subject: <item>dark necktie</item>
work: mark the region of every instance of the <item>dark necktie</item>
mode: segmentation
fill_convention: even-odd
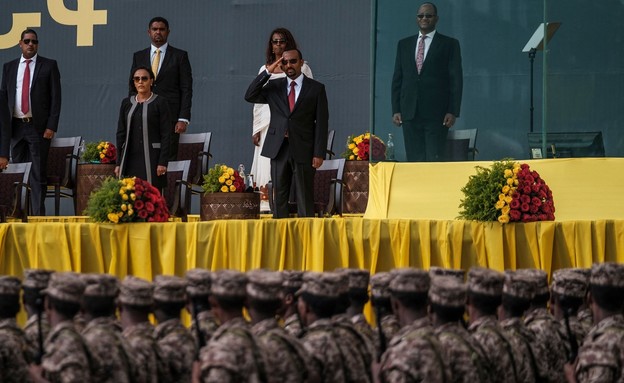
[[[29,65],[32,60],[28,59],[24,61],[26,66],[25,66],[22,86],[21,105],[21,110],[24,115],[28,114],[29,108],[29,104],[30,82],[30,69]]]
[[[421,71],[424,60],[425,43],[426,35],[422,35],[419,44],[417,52],[416,62],[417,64],[418,73],[422,72]]]
[[[294,108],[295,104],[295,90],[296,82],[294,81],[292,81],[290,85],[290,91],[288,97],[289,105],[291,113],[292,112]]]

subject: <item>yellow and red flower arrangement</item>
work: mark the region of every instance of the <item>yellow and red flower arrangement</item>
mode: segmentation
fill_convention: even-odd
[[[205,193],[209,193],[224,192],[222,193],[233,192],[245,192],[245,182],[238,172],[232,168],[222,164],[216,164],[213,168],[209,169],[208,174],[204,174],[204,182],[202,186]]]
[[[159,190],[145,180],[135,177],[131,178],[117,179],[110,177],[103,181],[102,186],[96,191],[92,193],[88,202],[86,213],[94,222],[124,223],[122,222],[166,222],[169,217],[169,213],[166,202]]]
[[[508,160],[494,162],[491,168],[476,166],[477,174],[470,176],[468,183],[461,189],[465,197],[460,204],[460,218],[481,221],[497,221],[501,223],[518,222],[551,221],[555,219],[555,209],[552,192],[537,171],[531,170],[529,165]]]
[[[117,156],[117,151],[115,145],[110,142],[106,141],[102,141],[98,142],[93,142],[87,143],[84,153],[82,155],[82,159],[84,162],[97,163],[115,163]]]
[[[378,137],[373,134],[368,132],[358,135],[352,135],[348,137],[346,145],[346,151],[341,155],[348,160],[356,160],[367,161],[371,159],[374,161],[380,161],[385,160],[386,153],[386,148],[384,142]]]

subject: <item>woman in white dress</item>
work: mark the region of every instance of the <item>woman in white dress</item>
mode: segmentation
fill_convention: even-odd
[[[270,122],[270,110],[268,104],[255,104],[253,108],[253,133],[252,137],[255,148],[251,172],[257,185],[263,193],[263,199],[261,202],[261,211],[269,211],[266,195],[266,186],[270,179],[270,158],[261,156],[261,152]],[[277,28],[271,32],[266,51],[266,64],[259,68],[258,74],[266,70],[266,66],[271,64],[276,61],[277,57],[281,57],[284,51],[298,48],[295,40],[290,31],[284,28]],[[271,76],[271,80],[286,76],[278,66]],[[302,73],[308,77],[313,78],[310,67],[304,62],[302,69]]]

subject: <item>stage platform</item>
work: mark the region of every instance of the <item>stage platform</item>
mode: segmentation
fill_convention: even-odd
[[[530,161],[531,167],[539,172],[553,190],[557,221],[506,225],[456,220],[461,189],[477,164],[489,166],[487,162],[479,163],[397,164],[382,163],[371,167],[371,193],[366,216],[324,218],[235,220],[200,222],[194,217],[188,222],[113,224],[90,223],[86,217],[32,217],[29,223],[13,222],[0,225],[0,273],[21,276],[24,268],[43,268],[84,272],[107,272],[121,277],[130,274],[149,279],[158,274],[182,275],[189,269],[196,267],[212,269],[232,268],[245,271],[254,268],[314,270],[332,270],[338,267],[355,267],[368,269],[373,273],[406,266],[428,268],[432,265],[465,269],[478,265],[497,269],[537,267],[549,272],[562,267],[589,267],[593,262],[613,261],[624,263],[624,204],[618,201],[624,186],[624,159],[599,159]]]

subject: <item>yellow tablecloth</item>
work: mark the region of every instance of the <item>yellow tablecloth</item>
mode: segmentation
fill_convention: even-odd
[[[379,163],[370,167],[369,200],[365,217],[373,219],[397,218],[451,220],[458,216],[460,200],[464,197],[460,190],[468,181],[469,176],[476,173],[474,167],[478,165],[488,167],[492,162],[449,162],[447,163]],[[536,170],[553,191],[556,221],[579,220],[624,219],[624,204],[618,199],[624,189],[624,158],[577,158],[575,159],[551,159],[519,161],[528,163],[532,170]]]
[[[343,218],[272,219],[199,222],[140,223],[115,225],[80,222],[0,223],[0,273],[21,276],[25,268],[43,268],[84,272],[107,272],[121,277],[130,274],[149,279],[158,274],[183,275],[186,270],[196,267],[214,269],[231,268],[245,270],[262,267],[271,269],[330,270],[339,267],[356,267],[368,269],[373,273],[406,266],[426,268],[432,265],[467,269],[475,264],[502,270],[507,268],[538,267],[550,272],[557,268],[578,266],[587,268],[594,262],[611,261],[624,262],[624,220],[588,220],[518,224],[481,223],[456,220],[427,220]]]

